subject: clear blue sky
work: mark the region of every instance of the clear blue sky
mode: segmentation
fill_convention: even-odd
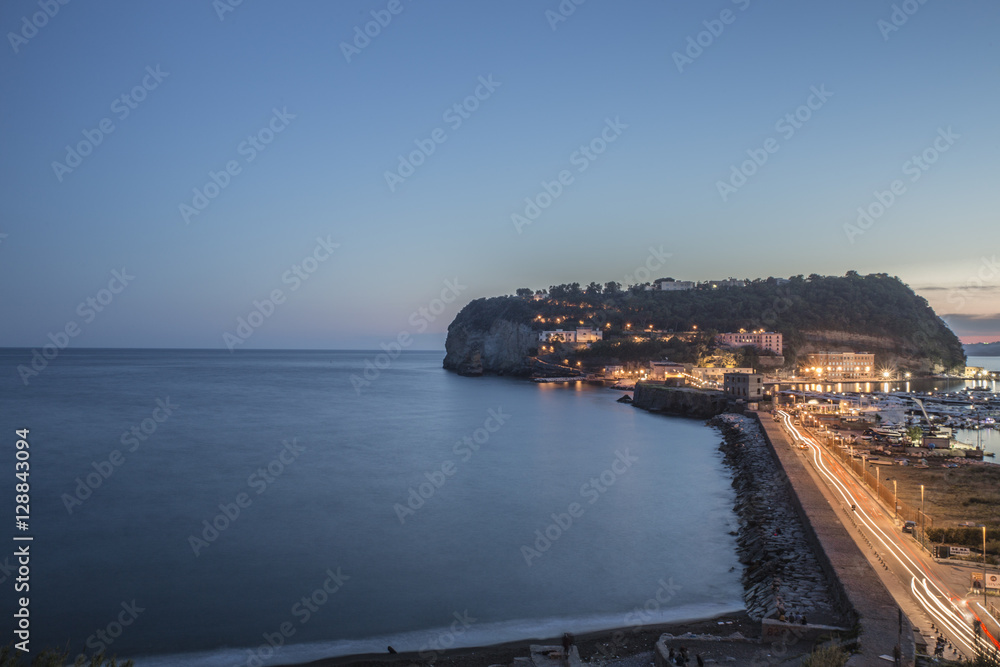
[[[38,347],[73,320],[82,329],[73,346],[224,347],[223,336],[276,288],[286,298],[241,347],[372,348],[405,332],[416,335],[417,347],[440,347],[447,323],[472,298],[567,282],[623,280],[659,248],[672,255],[654,276],[697,279],[881,272],[899,276],[927,298],[966,340],[1000,338],[1000,265],[996,265],[1000,133],[997,76],[1000,5],[990,0],[958,3],[930,0],[890,32],[893,2],[867,0],[821,3],[771,2],[586,1],[556,24],[557,0],[273,2],[248,0],[219,17],[218,1],[68,3],[29,29],[39,1],[7,0],[0,8],[0,218],[0,345]],[[550,206],[518,232],[511,218],[566,169],[572,180]],[[189,223],[179,208],[232,160],[239,171]],[[440,128],[434,152],[391,190],[384,174]],[[768,160],[724,199],[717,184],[771,138]],[[297,287],[288,270],[313,254],[318,236],[340,245]],[[846,228],[898,178],[901,194],[866,228]],[[98,296],[122,267],[134,278],[98,314],[77,305]],[[374,16],[392,20],[347,60],[342,49]],[[456,278],[459,296],[432,322],[418,315]],[[590,160],[573,153],[600,136],[608,120],[620,122],[604,152]],[[69,172],[65,146],[89,143],[84,131],[102,141]],[[775,123],[811,100],[809,118],[791,133]],[[675,55],[708,28],[701,53],[678,69]],[[927,149],[937,160],[919,173],[905,163]],[[466,119],[445,111],[478,92]],[[145,81],[141,102],[119,100]],[[262,151],[242,142],[262,131]],[[809,99],[814,86],[833,95]]]

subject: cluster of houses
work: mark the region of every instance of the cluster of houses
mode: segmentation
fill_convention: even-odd
[[[605,368],[605,377],[609,379],[617,379],[659,381],[675,380],[701,387],[709,386],[722,388],[728,397],[748,401],[760,401],[764,396],[764,374],[754,373],[754,369],[747,367],[701,367],[664,360],[649,362],[647,366],[628,368],[621,365],[612,365]]]
[[[656,380],[683,378],[694,382],[726,387],[727,394],[750,400],[759,400],[764,384],[755,380],[752,368],[694,367],[664,360],[650,362],[648,367],[626,369],[626,367],[613,365],[606,368],[605,377]],[[867,352],[840,352],[825,351],[806,355],[806,365],[801,370],[805,376],[814,378],[818,381],[867,381],[880,379],[875,364],[875,354]],[[759,330],[717,333],[716,340],[720,347],[732,349],[750,345],[773,355],[760,357],[762,366],[783,364],[783,335],[779,332]],[[586,346],[603,339],[603,330],[594,327],[582,326],[574,329],[541,331],[537,338],[542,345],[567,344]],[[678,281],[668,280],[657,284],[672,283],[682,286],[660,289],[689,289],[690,281]],[[728,375],[741,376],[727,379]],[[749,381],[743,376],[752,376]],[[765,361],[776,362],[769,365]]]

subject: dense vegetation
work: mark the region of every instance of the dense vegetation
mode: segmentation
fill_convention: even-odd
[[[580,285],[576,283],[550,287],[545,299],[534,300],[532,289],[520,288],[515,296],[475,300],[464,308],[452,325],[487,328],[497,317],[527,324],[538,330],[590,326],[600,327],[608,338],[649,329],[678,332],[714,332],[764,329],[784,333],[787,360],[794,363],[796,351],[807,341],[807,331],[835,331],[874,336],[886,339],[881,349],[873,350],[871,343],[862,346],[866,351],[928,360],[949,369],[964,367],[965,357],[960,341],[923,299],[897,278],[882,273],[862,276],[853,271],[842,277],[796,276],[784,282],[773,278],[749,281],[745,287],[715,288],[706,286],[684,291],[646,290],[644,284],[623,288],[619,283]],[[681,362],[693,352],[678,341],[672,353],[668,345],[646,346],[658,356],[668,356]],[[640,351],[623,348],[619,355],[633,356]]]

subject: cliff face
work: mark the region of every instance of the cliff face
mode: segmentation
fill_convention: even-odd
[[[537,347],[537,334],[528,325],[515,323],[505,319],[493,320],[487,330],[454,321],[449,328],[446,343],[446,356],[444,360],[444,367],[464,375],[481,375],[485,373],[512,375],[530,375],[531,366],[528,360],[529,351]]]
[[[651,411],[703,419],[707,419],[723,413],[727,406],[727,398],[720,392],[673,388],[640,383],[635,386],[633,401],[634,406]]]

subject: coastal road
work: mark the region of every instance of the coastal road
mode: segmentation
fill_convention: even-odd
[[[992,618],[979,600],[965,599],[954,591],[968,589],[968,570],[938,563],[928,556],[916,542],[897,528],[889,510],[881,505],[865,487],[834,458],[823,447],[807,430],[794,425],[788,412],[777,412],[792,441],[805,446],[803,451],[831,494],[847,508],[856,508],[847,515],[858,527],[874,553],[874,567],[886,583],[890,592],[925,637],[932,639],[936,630],[942,633],[962,656],[974,657],[981,642],[988,642],[999,650],[997,619]],[[982,622],[983,634],[978,638],[972,629],[975,620]],[[895,581],[887,580],[888,573],[893,574]],[[933,639],[928,649],[933,652]]]

